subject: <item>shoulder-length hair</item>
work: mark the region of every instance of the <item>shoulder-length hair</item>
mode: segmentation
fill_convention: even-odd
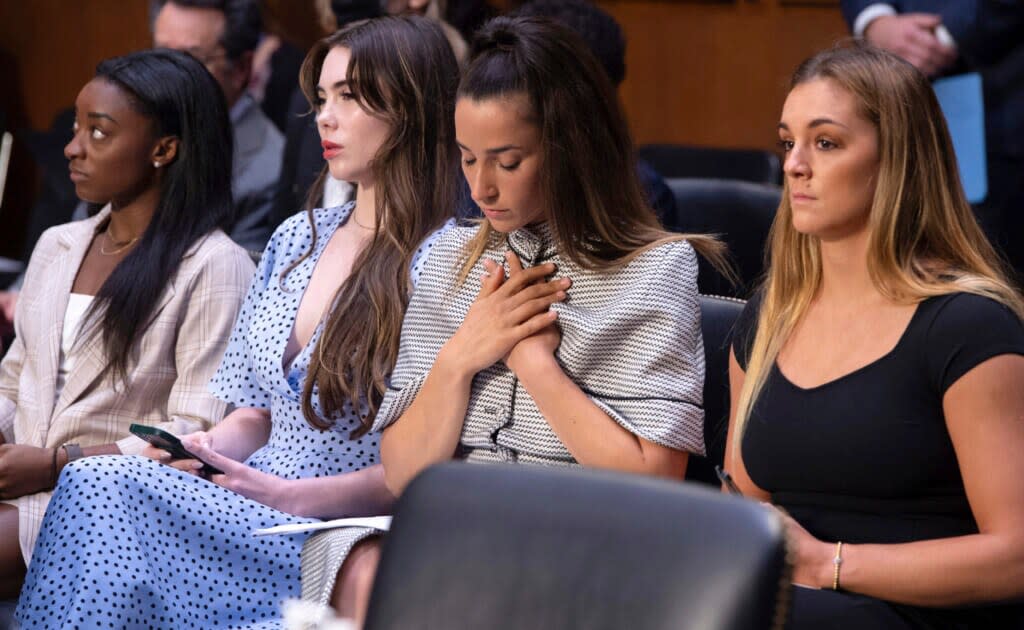
[[[578,34],[564,26],[540,18],[524,17],[518,18],[498,17],[484,25],[473,41],[469,64],[460,84],[458,96],[476,101],[522,95],[529,101],[531,121],[539,127],[542,164],[540,182],[543,203],[561,251],[574,262],[588,269],[612,269],[627,263],[644,250],[670,240],[687,239],[699,253],[716,263],[724,266],[723,245],[709,236],[671,234],[662,228],[648,202],[637,177],[633,143],[614,90],[604,70]],[[463,280],[495,236],[489,223],[484,220],[476,237],[468,245],[466,260],[461,273]]]
[[[791,88],[820,78],[832,82],[855,97],[861,115],[876,127],[879,144],[879,169],[874,197],[868,215],[869,237],[867,267],[875,286],[889,299],[898,303],[915,304],[929,297],[958,292],[973,293],[995,299],[1024,319],[1024,303],[1009,279],[1002,262],[982,232],[964,194],[951,141],[940,106],[927,79],[910,64],[889,53],[854,40],[821,52],[802,63],[792,77]],[[782,347],[820,288],[822,272],[819,239],[799,232],[793,227],[788,180],[769,236],[766,276],[756,333],[737,407],[737,434],[741,436],[751,410]]]
[[[366,432],[376,414],[397,357],[401,325],[411,291],[410,264],[419,244],[453,215],[458,196],[459,156],[454,136],[454,103],[459,67],[440,27],[424,17],[402,16],[354,22],[313,46],[300,71],[300,86],[315,109],[317,85],[324,60],[331,49],[342,46],[351,52],[346,81],[355,98],[366,111],[386,121],[391,129],[371,163],[376,199],[376,226],[372,240],[359,255],[347,280],[337,290],[312,359],[303,392],[302,409],[309,424],[326,429],[346,402],[358,410],[364,402],[369,409],[354,437]],[[314,387],[318,390],[323,418],[316,416],[312,403]],[[312,254],[316,239],[312,210],[307,211],[315,236],[303,259]]]
[[[159,200],[151,220],[136,246],[115,268],[99,290],[88,314],[89,319],[100,332],[108,361],[104,376],[111,373],[122,382],[126,379],[134,345],[148,324],[160,295],[179,267],[184,254],[196,241],[216,228],[228,225],[233,217],[231,189],[232,159],[232,133],[226,105],[219,86],[203,65],[188,54],[160,49],[143,51],[103,61],[97,66],[96,77],[120,88],[135,110],[152,121],[156,137],[173,136],[179,140],[175,159],[163,166]]]

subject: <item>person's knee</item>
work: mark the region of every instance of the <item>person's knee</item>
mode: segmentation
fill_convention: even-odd
[[[380,557],[380,537],[365,539],[354,545],[340,568],[335,586],[331,596],[331,606],[342,616],[354,619],[360,624],[365,616]]]

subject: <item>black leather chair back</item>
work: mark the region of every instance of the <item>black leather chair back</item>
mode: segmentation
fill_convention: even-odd
[[[728,297],[700,295],[700,300],[706,373],[703,394],[705,416],[704,433],[707,457],[690,456],[686,476],[687,481],[698,481],[712,485],[717,488],[720,484],[714,471],[714,466],[723,464],[730,406],[730,391],[728,375],[728,364],[735,323],[745,304],[742,300]]]
[[[650,144],[642,146],[637,149],[638,156],[647,161],[665,178],[706,178],[738,180],[768,184],[780,184],[782,173],[779,157],[774,152],[754,149],[736,149],[667,144]]]
[[[365,628],[369,630],[506,630],[591,630],[654,629],[746,630],[779,627],[784,617],[789,588],[783,525],[775,513],[759,505],[692,484],[581,469],[557,469],[525,465],[493,465],[448,463],[427,470],[408,487],[398,502],[391,531],[385,538]]]
[[[667,228],[678,232],[718,234],[726,244],[739,277],[739,284],[734,286],[705,261],[701,261],[698,279],[698,287],[701,293],[746,298],[763,272],[764,254],[769,233],[781,196],[781,188],[777,186],[726,180],[684,179],[670,179],[666,181],[676,198],[677,212],[674,220],[665,222]]]

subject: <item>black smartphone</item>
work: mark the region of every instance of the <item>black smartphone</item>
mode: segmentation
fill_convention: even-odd
[[[194,459],[203,461],[185,449],[178,437],[159,428],[146,425],[133,424],[129,427],[130,432],[157,448],[164,450],[171,454],[173,459]],[[200,471],[204,474],[225,474],[220,470],[204,462]]]

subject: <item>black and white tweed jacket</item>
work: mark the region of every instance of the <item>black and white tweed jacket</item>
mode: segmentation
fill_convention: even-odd
[[[602,409],[631,433],[656,443],[698,454],[704,454],[702,394],[705,368],[697,287],[697,258],[691,246],[684,241],[668,243],[645,252],[619,270],[608,272],[587,271],[559,254],[550,227],[543,225],[520,229],[508,235],[506,244],[519,256],[524,268],[551,261],[558,267],[554,277],[570,277],[573,282],[566,301],[555,305],[562,337],[556,356],[566,374]],[[379,431],[398,419],[415,399],[441,347],[457,330],[480,289],[484,257],[504,264],[505,246],[488,249],[461,286],[457,282],[465,247],[479,228],[458,227],[447,231],[434,245],[407,310],[402,329],[399,354],[390,385],[373,426]],[[576,462],[552,430],[514,373],[500,362],[475,375],[457,457],[475,461],[507,461],[570,465]]]

